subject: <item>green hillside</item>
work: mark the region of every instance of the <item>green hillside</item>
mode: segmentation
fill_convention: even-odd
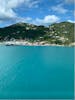
[[[4,28],[0,28],[0,41],[8,41],[13,40],[11,41],[16,40],[27,40],[31,42],[40,41],[38,42],[43,41],[45,41],[49,43],[62,44],[69,44],[74,42],[75,41],[74,38],[74,23],[66,22],[63,22],[59,23],[55,23],[49,26],[50,27],[41,26],[37,26],[32,24],[22,23],[18,23]]]

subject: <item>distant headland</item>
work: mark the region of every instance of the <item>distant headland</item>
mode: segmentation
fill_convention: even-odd
[[[18,23],[4,28],[0,28],[0,45],[8,45],[6,46],[15,45],[22,45],[35,46],[39,46],[37,45],[44,46],[56,46],[54,45],[59,46],[75,46],[74,31],[74,25],[75,23],[65,22],[61,22],[59,23],[55,23],[48,26],[48,27],[40,25],[41,26],[32,25],[34,24],[22,23]]]

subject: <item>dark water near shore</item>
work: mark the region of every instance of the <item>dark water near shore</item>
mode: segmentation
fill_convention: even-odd
[[[74,48],[72,47],[50,47],[44,46],[46,47],[36,46],[0,46],[0,98],[23,98],[30,99],[28,98],[37,99],[50,99],[54,98],[64,99],[72,99],[74,95]]]

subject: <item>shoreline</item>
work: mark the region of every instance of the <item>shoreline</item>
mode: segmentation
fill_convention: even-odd
[[[68,45],[61,44],[63,45],[57,44],[53,44],[45,43],[45,41],[41,42],[36,42],[32,43],[27,41],[3,41],[5,42],[0,42],[0,46],[4,46],[2,45],[7,46],[55,46],[68,47],[75,47],[75,43],[71,43]]]

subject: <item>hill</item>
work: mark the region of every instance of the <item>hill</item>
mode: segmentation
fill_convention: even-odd
[[[62,45],[63,44],[67,45],[71,43],[75,42],[74,37],[74,23],[66,22],[62,22],[60,23],[56,23],[52,24],[48,27],[42,26],[37,26],[32,24],[24,23],[18,23],[4,28],[0,28],[0,42],[7,41],[22,40],[33,42],[38,41],[38,42],[45,41],[47,43],[54,44],[58,44]]]

